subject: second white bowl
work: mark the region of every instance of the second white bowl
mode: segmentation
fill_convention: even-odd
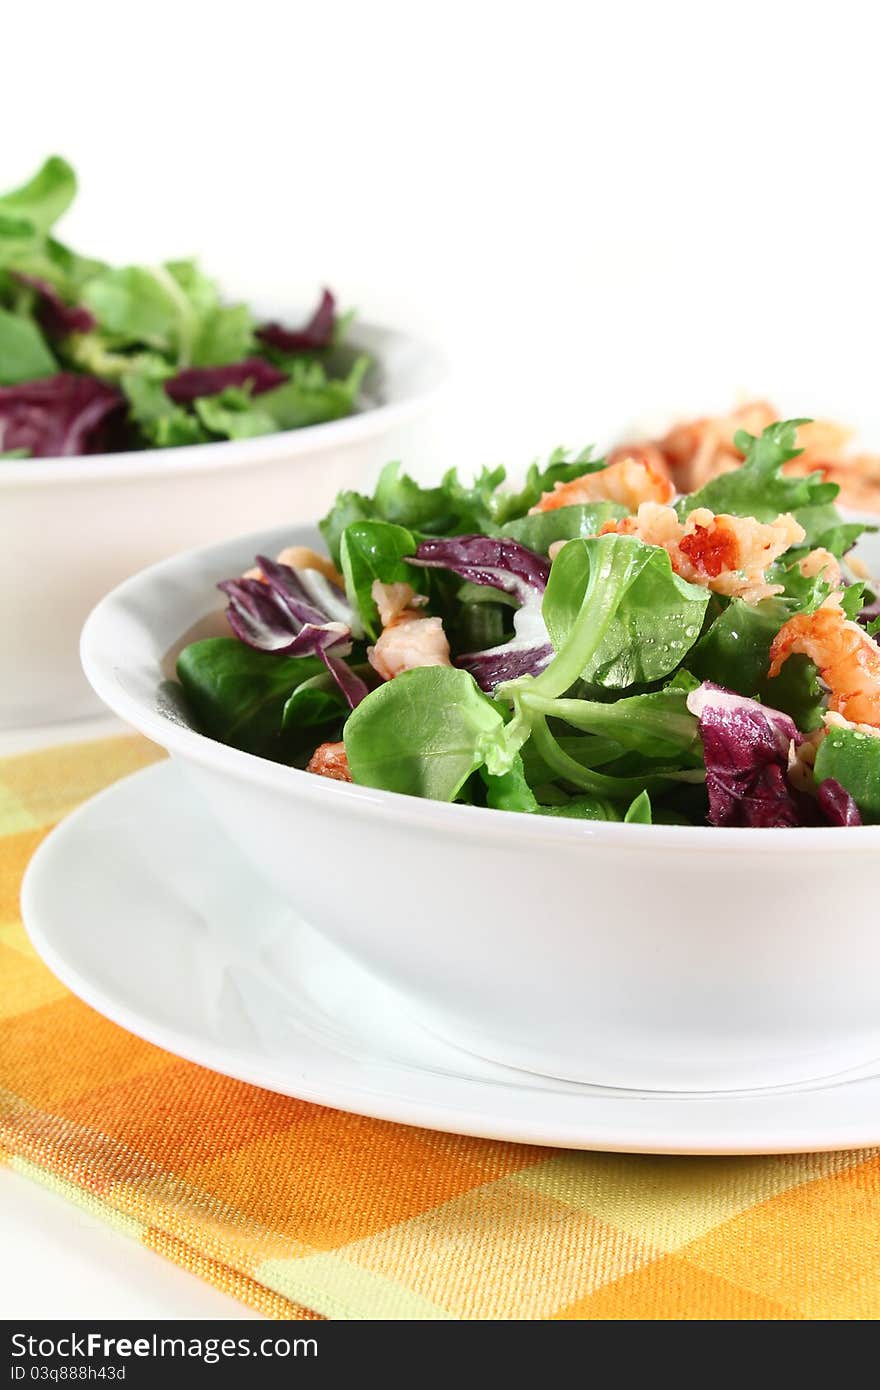
[[[160,558],[284,519],[297,522],[323,514],[340,489],[355,487],[381,465],[408,450],[406,430],[431,408],[446,374],[439,354],[409,335],[360,323],[351,333],[351,346],[369,352],[375,362],[367,385],[376,405],[346,419],[257,438],[171,449],[46,460],[0,460],[0,633],[3,643],[0,728],[71,719],[98,712],[101,706],[83,677],[78,655],[79,634],[89,609],[113,586]]]

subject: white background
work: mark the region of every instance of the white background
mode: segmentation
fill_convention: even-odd
[[[86,251],[123,261],[199,252],[231,293],[265,300],[310,298],[325,281],[366,316],[420,329],[450,350],[460,378],[452,461],[521,463],[562,441],[575,445],[610,434],[647,409],[724,404],[738,388],[779,395],[801,415],[831,406],[870,420],[878,366],[877,35],[865,0],[666,3],[488,0],[308,0],[231,4],[151,0],[139,6],[81,2],[16,8],[6,19],[0,187],[21,180],[53,149],[68,155],[80,173],[81,195],[62,232]]]
[[[52,151],[66,154],[80,173],[81,196],[60,233],[83,251],[122,262],[197,252],[232,294],[272,302],[309,299],[324,282],[365,316],[420,330],[445,348],[456,366],[456,387],[444,432],[451,463],[524,462],[556,445],[602,441],[653,410],[724,406],[739,389],[763,393],[800,416],[831,410],[864,425],[875,448],[880,282],[878,275],[877,38],[866,3],[633,3],[341,0],[294,2],[97,4],[15,6],[4,19],[0,187],[20,182]],[[187,1278],[8,1175],[0,1181],[0,1308],[9,1315],[180,1314],[230,1306]]]

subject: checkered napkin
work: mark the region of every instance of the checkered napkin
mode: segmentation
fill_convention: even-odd
[[[74,998],[35,957],[18,918],[18,890],[25,864],[49,828],[89,794],[160,757],[160,751],[135,736],[26,754],[0,764],[0,1158],[204,1279],[274,1318],[489,1319],[781,1319],[876,1318],[880,1315],[880,1158],[874,1151],[767,1158],[700,1159],[572,1153],[437,1133],[351,1115],[263,1091],[179,1060],[108,1022]]]

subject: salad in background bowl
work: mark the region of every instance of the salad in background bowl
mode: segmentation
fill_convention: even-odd
[[[224,303],[215,282],[190,258],[149,265],[112,266],[73,251],[53,237],[54,226],[73,201],[78,187],[72,167],[55,155],[26,184],[0,197],[0,455],[7,458],[78,456],[246,439],[344,418],[359,408],[369,357],[343,346],[349,316],[338,318],[334,294],[325,289],[316,308],[302,324],[259,318],[245,305]]]
[[[859,527],[836,516],[832,484],[783,474],[799,427],[786,423],[743,443],[746,464],[681,502],[639,461],[555,458],[510,492],[494,470],[465,485],[453,474],[427,489],[389,467],[373,494],[345,492],[317,529],[287,525],[168,560],[126,582],[95,609],[82,634],[82,663],[96,691],[112,710],[169,751],[217,824],[217,853],[242,852],[299,915],[393,987],[420,1024],[467,1050],[511,1066],[583,1082],[648,1090],[707,1091],[796,1084],[876,1066],[880,1053],[880,948],[874,903],[880,828],[876,799],[875,646],[854,544]],[[865,682],[838,682],[838,664],[821,664],[824,622],[848,642]]]
[[[76,191],[72,171],[64,161],[52,158],[29,184],[0,200],[0,453],[0,595],[0,625],[4,638],[4,680],[0,694],[0,728],[78,718],[101,709],[81,673],[77,652],[79,631],[88,611],[109,588],[162,556],[271,524],[277,516],[308,519],[328,507],[340,488],[355,486],[400,450],[425,444],[418,424],[436,402],[447,372],[435,350],[397,329],[337,318],[332,296],[325,292],[317,306],[297,302],[290,288],[262,313],[222,301],[215,286],[190,260],[157,267],[114,268],[78,255],[54,238],[54,225]]]

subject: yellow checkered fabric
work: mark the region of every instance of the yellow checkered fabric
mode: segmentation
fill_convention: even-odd
[[[880,1316],[880,1160],[874,1151],[767,1158],[690,1159],[561,1152],[432,1132],[359,1117],[266,1092],[181,1061],[108,1022],[74,998],[35,957],[18,918],[18,890],[25,864],[47,830],[85,797],[161,755],[135,736],[23,755],[0,764],[0,1158],[265,1314],[277,1318],[486,1319],[872,1319]]]

